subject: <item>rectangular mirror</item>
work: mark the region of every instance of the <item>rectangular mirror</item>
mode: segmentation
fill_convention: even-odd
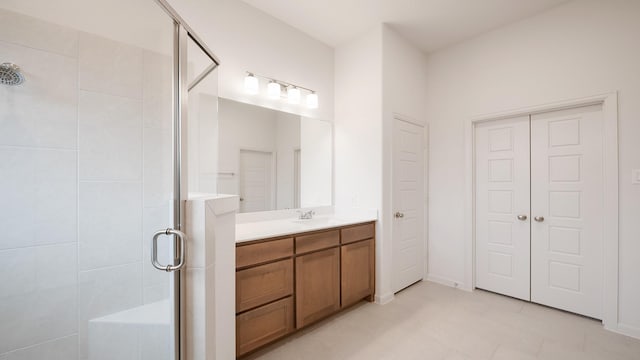
[[[240,196],[240,212],[251,212],[322,206],[330,206],[332,202],[332,124],[328,122],[220,98],[218,105],[218,132],[219,136],[218,157],[217,192],[224,194],[236,194]]]

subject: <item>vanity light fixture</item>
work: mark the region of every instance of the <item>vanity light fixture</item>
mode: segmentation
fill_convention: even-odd
[[[258,78],[254,76],[255,75],[251,73],[247,73],[244,80],[244,84],[245,92],[252,95],[258,94],[259,90],[259,83]]]
[[[267,89],[267,94],[269,98],[274,99],[279,99],[281,96],[281,85],[277,82],[275,80],[271,80],[268,84]]]
[[[314,91],[306,96],[306,103],[308,108],[313,109],[317,109],[318,107],[318,97],[316,93]]]
[[[292,104],[299,104],[300,102],[301,94],[300,89],[294,86],[290,86],[287,90],[287,98],[289,103]]]
[[[314,90],[268,77],[257,75],[251,72],[247,72],[244,81],[245,92],[252,95],[257,95],[260,91],[259,77],[260,78],[268,81],[267,88],[267,97],[274,100],[286,98],[287,102],[291,104],[300,104],[302,96],[302,91],[306,91],[306,106],[310,109],[318,109],[318,95]],[[286,97],[283,94],[283,86],[286,90]]]

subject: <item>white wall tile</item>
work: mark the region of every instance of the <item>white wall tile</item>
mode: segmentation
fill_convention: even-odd
[[[143,112],[144,126],[170,130],[172,123],[172,57],[145,50],[143,56]]]
[[[0,353],[29,346],[75,333],[77,329],[77,289],[76,285],[77,273],[77,244],[66,244],[13,249],[0,251],[0,282],[3,290],[0,294],[0,344]]]
[[[171,330],[169,326],[163,325],[146,326],[144,332],[140,338],[141,360],[169,360],[173,358],[171,351],[172,347],[171,342]]]
[[[75,151],[60,151],[38,150],[35,154],[35,187],[34,191],[36,200],[34,213],[35,217],[33,225],[37,244],[50,243],[77,242],[77,157]]]
[[[165,206],[171,202],[173,186],[172,143],[171,131],[154,128],[144,128],[144,155],[143,174],[144,206],[151,207]]]
[[[87,339],[88,343],[88,350],[86,358],[90,360],[110,360],[114,359],[123,360],[141,360],[140,345],[140,341],[141,329],[135,325],[123,323],[89,322],[88,335]]]
[[[151,243],[153,235],[156,231],[168,228],[171,226],[169,205],[162,206],[164,207],[150,208],[143,208],[143,238],[142,242],[143,264],[143,284],[145,287],[162,285],[168,289],[168,285],[170,277],[166,272],[155,269],[151,263]],[[161,236],[158,240],[158,261],[162,264],[168,264],[171,260],[173,252],[169,236]],[[156,288],[155,291],[164,291],[160,288]],[[144,302],[148,302],[146,296]]]
[[[72,58],[6,43],[0,41],[0,54],[2,54],[2,62],[13,62],[20,66],[26,79],[21,86],[0,86],[0,145],[33,146],[72,149],[76,149],[77,117],[77,61]]]
[[[79,81],[80,89],[104,93],[112,95],[141,99],[142,95],[142,50],[132,46],[120,43],[101,37],[81,32],[79,38]]]
[[[71,57],[76,57],[78,52],[78,32],[69,28],[50,23],[28,16],[2,9],[0,9],[0,41],[12,43]]]
[[[185,307],[185,326],[188,332],[193,335],[187,337],[186,341],[187,357],[190,359],[205,359],[207,340],[206,327],[207,319],[202,315],[207,314],[207,304],[205,296],[206,292],[205,275],[205,269],[201,268],[189,268],[185,270],[184,282],[185,284],[185,297],[187,300],[184,305]]]
[[[80,270],[86,270],[140,261],[142,254],[141,242],[142,238],[142,196],[140,183],[80,182],[79,191],[79,258]]]
[[[166,282],[144,287],[143,290],[143,303],[146,304],[152,303],[163,300],[169,299],[170,293],[170,286],[168,277]]]
[[[81,180],[140,180],[142,175],[142,112],[141,101],[123,97],[107,95],[93,92],[80,91],[78,111],[79,125],[79,171]]]
[[[60,338],[55,340],[49,341],[23,349],[8,353],[4,358],[0,356],[0,359],[5,360],[76,360],[78,357],[77,335],[71,335],[71,336]]]
[[[89,321],[94,319],[138,306],[142,304],[142,291],[141,287],[142,279],[141,262],[138,263],[80,272],[79,277],[79,302],[78,306],[79,320],[79,354],[81,359],[86,359],[89,341]]]
[[[76,151],[56,150],[44,150],[8,147],[0,147],[0,174],[11,174],[11,176],[0,176],[0,201],[3,205],[0,209],[0,226],[6,231],[0,239],[0,249],[47,244],[72,242],[77,240],[76,165]]]

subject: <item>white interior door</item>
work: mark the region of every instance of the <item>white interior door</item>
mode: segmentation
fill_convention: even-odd
[[[422,280],[424,272],[424,176],[424,153],[423,138],[424,128],[395,118],[394,123],[393,156],[393,206],[395,210],[393,228],[393,281],[392,285],[394,293],[418,281]]]
[[[476,246],[476,287],[530,301],[530,221],[529,216],[530,204],[529,115],[515,118],[478,124],[475,129],[476,199],[475,222]]]
[[[240,190],[240,212],[251,212],[273,210],[273,155],[269,152],[265,152],[244,150],[240,150],[240,168],[239,172]]]
[[[531,225],[532,243],[531,247],[532,269],[531,279],[532,301],[596,318],[602,318],[603,214],[603,144],[602,136],[603,126],[601,105],[533,115],[531,122],[532,153],[531,158],[532,183],[531,194],[533,200],[531,216],[535,218]]]

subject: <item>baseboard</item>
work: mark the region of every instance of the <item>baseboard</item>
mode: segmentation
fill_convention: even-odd
[[[638,339],[640,339],[640,327],[635,326],[621,323],[618,323],[616,327],[605,327],[606,330],[610,331],[627,336]]]
[[[443,285],[467,291],[473,290],[467,287],[463,284],[459,282],[452,280],[448,278],[430,274],[426,276],[426,280],[429,281]]]
[[[376,294],[374,298],[375,299],[375,303],[378,304],[382,305],[386,304],[390,302],[394,299],[394,294],[392,293],[385,293],[387,294],[379,295]]]

